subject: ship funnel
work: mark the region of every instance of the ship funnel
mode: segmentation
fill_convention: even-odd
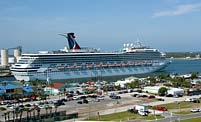
[[[66,33],[62,34],[58,34],[65,37],[66,37],[68,41],[69,47],[69,48],[74,50],[81,49],[77,42],[76,42],[75,38],[75,34],[73,33]]]

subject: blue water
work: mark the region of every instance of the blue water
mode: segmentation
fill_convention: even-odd
[[[181,74],[185,74],[193,72],[201,72],[201,60],[172,60],[172,63],[167,66],[163,71],[167,73],[174,73]]]
[[[170,73],[170,74],[174,73],[181,74],[185,74],[193,72],[200,72],[201,74],[201,60],[172,60],[172,63],[170,64],[164,69],[160,72],[158,73]],[[13,77],[0,77],[0,81],[5,80],[12,81],[16,79]]]

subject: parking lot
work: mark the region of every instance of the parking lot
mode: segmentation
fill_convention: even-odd
[[[119,92],[115,91],[117,92],[112,92],[104,93],[106,94],[100,96],[88,95],[83,95],[75,96],[68,98],[64,96],[65,95],[61,96],[55,95],[56,96],[51,96],[46,100],[42,100],[23,102],[23,106],[22,107],[22,103],[18,104],[12,104],[10,103],[6,105],[1,105],[1,107],[3,107],[7,108],[7,111],[13,111],[13,109],[20,108],[20,107],[33,108],[37,106],[41,109],[41,114],[45,114],[46,110],[44,109],[51,106],[53,113],[55,110],[60,111],[65,111],[69,114],[71,113],[78,112],[80,117],[88,118],[90,116],[97,116],[97,112],[98,112],[102,115],[103,114],[109,114],[111,113],[125,111],[131,108],[135,105],[140,104],[144,104],[152,106],[157,105],[169,103],[177,101],[183,101],[191,96],[186,96],[178,98],[166,97],[160,97],[151,95],[144,93],[133,92],[131,93],[125,93]],[[3,120],[2,114],[5,112],[1,112],[0,118]],[[120,97],[111,97],[111,94],[115,95]],[[24,112],[22,117],[26,117],[26,112]],[[59,107],[55,107],[55,105],[57,106]],[[198,97],[200,96],[195,96]]]

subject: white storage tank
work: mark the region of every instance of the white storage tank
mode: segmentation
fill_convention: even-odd
[[[21,55],[21,50],[19,49],[14,49],[14,52],[15,62],[18,62],[19,58]]]
[[[6,49],[2,49],[1,52],[1,65],[4,66],[8,66],[8,50]]]

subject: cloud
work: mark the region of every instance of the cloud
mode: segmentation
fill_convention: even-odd
[[[174,10],[169,10],[157,12],[156,11],[153,15],[153,17],[157,17],[168,16],[177,16],[186,14],[194,11],[201,10],[201,3],[198,3],[194,4],[188,4],[176,6]]]

